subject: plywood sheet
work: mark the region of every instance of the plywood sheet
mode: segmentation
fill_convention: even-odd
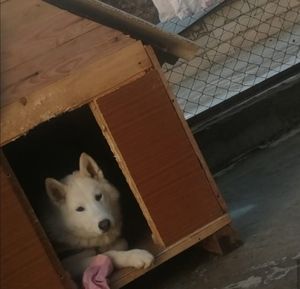
[[[25,1],[15,0],[11,0],[1,4],[1,61],[1,71],[2,75],[1,80],[1,105],[2,107],[30,94],[34,91],[39,89],[69,75],[87,65],[95,61],[117,52],[122,48],[135,42],[127,36],[117,31],[67,12],[46,3],[40,0],[31,0]]]
[[[51,84],[44,86],[25,97],[1,107],[1,145],[5,144],[24,134],[40,123],[66,111],[71,110],[88,102],[98,95],[117,88],[125,83],[132,81],[144,74],[145,70],[149,69],[151,65],[143,46],[140,42],[135,42],[116,53],[102,59],[102,58],[67,76]]]
[[[99,98],[97,104],[111,136],[110,142],[118,149],[120,156],[119,161],[124,162],[138,191],[134,192],[138,197],[141,207],[146,207],[165,245],[170,245],[219,217],[224,213],[216,197],[190,141],[179,117],[157,71],[152,71],[133,83],[127,85],[112,93]]]
[[[70,109],[83,104],[102,91],[111,89],[135,77],[145,69],[148,69],[147,56],[141,44],[118,31],[80,17],[39,0],[10,0],[1,2],[1,145],[8,142],[25,133],[39,123]]]
[[[24,207],[16,189],[16,185],[7,169],[3,168],[3,159],[1,159],[0,176],[1,174],[1,288],[14,289],[14,288],[31,289],[38,289],[42,288],[49,289],[57,288],[55,289],[72,288],[71,284],[67,284],[69,281],[54,268],[54,264],[50,259],[40,237],[29,218],[29,211],[25,211]]]

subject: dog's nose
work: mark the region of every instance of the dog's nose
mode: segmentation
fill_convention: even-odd
[[[99,230],[100,229],[105,232],[109,230],[111,224],[109,219],[105,219],[101,221],[98,223]]]

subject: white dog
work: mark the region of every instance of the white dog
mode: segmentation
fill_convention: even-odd
[[[119,192],[105,179],[101,170],[93,159],[85,153],[82,153],[79,161],[79,170],[59,181],[52,178],[47,178],[45,182],[47,192],[52,204],[51,211],[46,214],[46,218],[43,223],[48,234],[58,251],[74,249],[84,249],[84,250],[61,261],[74,278],[78,278],[91,261],[96,252],[104,254],[110,257],[115,267],[120,268],[126,267],[143,268],[149,267],[153,261],[153,257],[148,251],[139,249],[127,250],[127,243],[121,236],[121,218],[119,200]]]

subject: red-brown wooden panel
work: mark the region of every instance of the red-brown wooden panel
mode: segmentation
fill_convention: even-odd
[[[28,215],[16,192],[16,187],[13,183],[12,177],[8,175],[1,164],[0,170],[1,180],[1,288],[6,289],[42,289],[56,289],[71,288],[63,285],[64,281],[69,282],[66,280],[61,280],[58,272],[54,269],[53,264],[50,260],[37,232],[30,220]]]
[[[212,221],[224,213],[209,183],[198,158],[189,140],[181,121],[157,72],[151,71],[137,81],[127,85],[112,93],[99,98],[97,102],[99,109],[112,136],[112,140],[121,154],[121,158],[126,164],[131,178],[135,184],[144,203],[165,245],[171,244]]]

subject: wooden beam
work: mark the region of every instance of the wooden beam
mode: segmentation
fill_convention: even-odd
[[[213,234],[227,225],[231,223],[230,217],[226,214],[225,214],[214,221],[182,239],[173,245],[168,247],[161,251],[155,254],[155,261],[153,265],[149,268],[145,270],[145,269],[138,270],[134,269],[128,269],[120,270],[116,272],[112,275],[110,284],[112,289],[118,289],[132,281],[142,275],[163,263],[190,247],[203,240],[209,236]]]
[[[235,249],[241,246],[243,243],[239,236],[238,232],[230,225],[226,225],[215,233],[203,241],[201,244],[204,249],[212,253],[219,255],[223,255],[229,253]]]
[[[67,0],[63,1],[57,0],[43,0],[59,7],[70,11],[78,15],[85,17],[102,24],[108,25],[114,28],[130,34],[132,36],[145,41],[147,43],[155,46],[164,51],[187,60],[191,60],[199,49],[198,44],[176,34],[163,31],[154,25],[128,13],[96,0]]]

